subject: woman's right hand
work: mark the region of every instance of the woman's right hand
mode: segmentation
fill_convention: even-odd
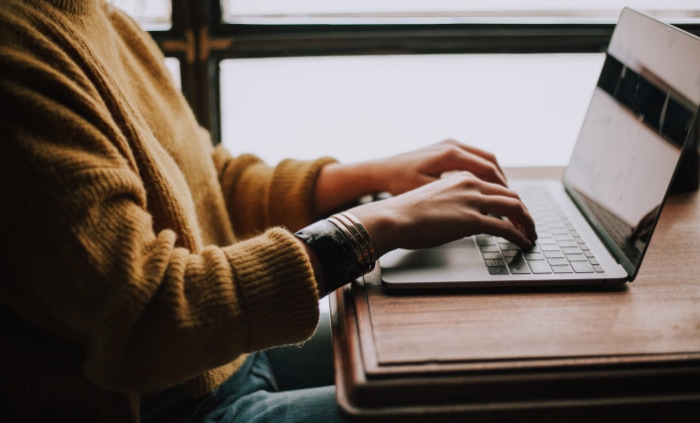
[[[487,233],[505,238],[524,248],[530,247],[537,238],[533,220],[528,211],[515,192],[499,184],[484,181],[468,172],[459,172],[402,194],[380,201],[369,203],[352,208],[350,212],[358,218],[369,232],[378,257],[396,248],[414,249],[433,247],[464,237],[482,233]]]

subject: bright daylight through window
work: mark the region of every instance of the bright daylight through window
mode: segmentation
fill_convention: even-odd
[[[111,0],[112,4],[128,13],[132,17],[137,20],[144,29],[150,31],[160,31],[169,29],[172,25],[171,14],[171,0]]]
[[[589,0],[585,1],[539,0],[525,2],[521,0],[376,0],[302,0],[298,1],[282,0],[223,0],[224,15],[227,22],[252,22],[260,19],[275,20],[280,18],[295,19],[299,21],[331,21],[351,18],[360,19],[414,19],[419,22],[431,20],[441,22],[453,22],[483,20],[488,22],[526,20],[533,21],[581,22],[611,21],[616,19],[621,9],[626,6],[646,11],[663,18],[686,21],[700,21],[700,3],[695,0],[668,0],[661,2],[657,0]]]
[[[345,161],[354,161],[408,150],[450,137],[493,151],[506,166],[564,165],[569,155],[604,56],[601,52],[577,53],[573,51],[542,54],[424,54],[335,56],[332,50],[321,56],[229,59],[218,61],[218,72],[203,75],[220,81],[207,83],[217,88],[220,114],[221,141],[234,153],[253,152],[272,164],[284,157],[312,158],[324,153]],[[700,23],[700,3],[696,0],[593,0],[582,2],[555,0],[319,0],[220,0],[224,24],[294,25],[299,24],[414,24],[420,29],[420,24],[528,24],[546,26],[550,24],[613,24],[622,8],[627,5],[674,23]],[[109,0],[129,13],[148,31],[164,31],[172,27],[172,2],[168,0]],[[173,57],[165,61],[179,83],[180,62]],[[532,151],[547,151],[542,157]],[[216,0],[196,4],[213,5]]]
[[[507,166],[565,165],[572,148],[603,59],[602,53],[572,54],[521,54],[368,56],[247,59],[227,60],[221,63],[222,141],[234,152],[253,151],[272,163],[287,156],[309,158],[323,152],[347,162],[401,152],[450,137],[490,150]],[[693,0],[590,0],[586,2],[499,0],[456,1],[452,0],[355,0],[351,1],[223,0],[224,20],[233,23],[284,24],[307,23],[460,23],[505,22],[528,23],[613,23],[625,5],[648,11],[669,21],[688,22],[700,20],[700,2]]]

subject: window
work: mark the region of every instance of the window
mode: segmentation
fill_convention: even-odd
[[[172,26],[172,13],[171,2],[168,0],[151,0],[147,1],[139,0],[113,0],[112,4],[126,12],[136,20],[138,21],[142,28],[148,31],[164,31],[169,30]]]
[[[221,65],[222,121],[222,141],[233,153],[254,152],[273,163],[285,157],[308,159],[324,154],[330,154],[346,163],[400,153],[451,137],[494,152],[503,166],[563,165],[568,159],[603,60],[603,54],[590,54],[476,55],[407,55],[225,60]]]
[[[576,2],[557,0],[538,0],[527,2],[520,0],[360,0],[331,1],[309,0],[294,1],[282,0],[223,0],[224,20],[230,23],[285,23],[334,23],[373,20],[386,23],[407,22],[419,23],[440,22],[445,23],[468,22],[561,22],[614,22],[624,6],[648,12],[659,17],[684,22],[697,21],[700,17],[700,7],[695,0],[667,0],[660,5],[657,0],[591,0],[584,2]]]
[[[191,27],[193,22],[187,19],[190,0],[109,0],[111,4],[123,10],[137,21],[144,30],[149,31],[166,55],[165,64],[172,76],[175,83],[182,91],[196,110],[199,88],[195,82],[197,78],[194,64],[195,46]]]
[[[599,70],[612,26],[622,8],[627,4],[682,23],[700,19],[700,6],[689,0],[666,1],[661,11],[656,0],[594,0],[584,3],[543,0],[524,3],[518,0],[425,1],[373,0],[333,1],[223,0],[223,21],[249,31],[251,42],[263,32],[268,38],[261,46],[272,56],[317,54],[313,57],[257,59],[242,47],[239,51],[242,58],[221,61],[221,140],[233,152],[253,151],[272,163],[286,157],[312,158],[327,152],[344,161],[354,161],[414,149],[450,136],[496,153],[504,166],[564,165],[569,156]],[[327,58],[328,49],[353,55]],[[290,47],[283,39],[285,34],[298,42]],[[286,53],[274,50],[275,36]],[[449,54],[414,54],[410,53],[453,53]]]
[[[112,4],[126,12],[138,22],[142,28],[153,33],[161,33],[172,29],[172,5],[170,0],[151,0],[147,2],[139,0],[112,0]],[[170,72],[177,86],[182,89],[181,78],[180,60],[176,57],[166,57],[165,62],[166,66]]]
[[[111,0],[131,10],[169,56],[171,69],[180,71],[183,90],[201,123],[210,129],[214,142],[222,142],[235,152],[252,151],[272,163],[286,156],[307,158],[326,153],[348,161],[407,150],[451,136],[496,152],[504,165],[564,164],[589,98],[617,15],[626,4],[700,34],[700,4],[693,0],[591,0],[587,2],[498,0],[297,0]],[[549,152],[542,160],[523,154],[525,147],[533,145]]]

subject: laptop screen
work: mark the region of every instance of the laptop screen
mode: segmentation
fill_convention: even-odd
[[[624,9],[611,40],[600,76],[569,164],[564,175],[564,184],[576,203],[609,248],[633,279],[637,272],[684,147],[697,148],[698,124],[697,114],[700,101],[700,39],[630,9]]]

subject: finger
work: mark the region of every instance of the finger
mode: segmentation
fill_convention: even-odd
[[[478,176],[485,180],[490,174],[498,174],[503,183],[501,184],[506,186],[506,179],[505,174],[499,164],[495,155],[479,148],[464,144],[454,140],[447,140],[446,142],[473,156],[479,157],[481,166],[485,169],[491,170]]]
[[[460,146],[469,153],[474,154],[494,164],[499,171],[503,173],[503,172],[494,154],[480,149],[476,147],[464,144],[459,143]]]
[[[519,194],[515,191],[505,186],[495,183],[483,181],[482,182],[479,187],[480,192],[485,195],[500,196],[509,197],[521,201]]]
[[[507,183],[505,176],[498,166],[491,161],[479,156],[460,149],[454,149],[451,154],[451,168],[461,170],[469,171],[479,178],[485,181],[499,184],[506,187]]]
[[[534,220],[526,206],[515,191],[497,184],[482,182],[479,186],[479,190],[483,196],[478,209],[485,214],[493,214],[507,218],[533,242],[537,237]]]
[[[484,214],[493,214],[507,218],[510,223],[530,241],[534,242],[537,238],[534,220],[525,206],[518,198],[493,195],[488,195],[483,197],[478,209]]]
[[[535,240],[532,240],[528,237],[510,221],[487,215],[484,215],[481,224],[482,231],[487,234],[492,235],[506,239],[525,249],[531,248]]]
[[[522,201],[518,193],[506,187],[497,184],[482,182],[479,186],[479,191],[485,196],[483,200],[487,202],[482,207],[486,206],[490,210],[486,210],[486,213],[495,213],[499,215],[506,215],[515,217],[520,216],[524,217],[524,226],[533,225],[534,227],[534,222],[526,206]],[[523,221],[522,219],[518,219],[519,223]]]
[[[500,212],[500,215],[507,219],[533,243],[537,238],[536,228],[533,220],[527,209],[521,206],[516,206],[505,209]]]
[[[460,188],[469,192],[477,192],[484,196],[493,196],[508,197],[519,202],[521,202],[519,195],[514,191],[505,186],[492,182],[485,181],[477,177],[472,172],[464,171],[456,171],[444,177],[448,181],[446,182],[454,181]]]

